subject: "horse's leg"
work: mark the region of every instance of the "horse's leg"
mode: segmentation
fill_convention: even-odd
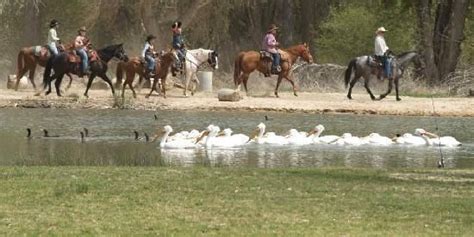
[[[246,91],[246,95],[248,96],[249,95],[248,91],[247,82],[249,78],[249,74],[247,73],[243,73],[240,78],[242,79],[240,79],[240,83],[242,83],[243,83],[245,91]],[[239,85],[239,92],[240,90],[240,84]]]
[[[133,84],[131,81],[129,84],[129,88],[131,89],[133,94],[133,98],[136,98],[137,96],[133,86]]]
[[[161,81],[161,91],[163,95],[163,97],[166,99],[167,98],[166,93],[166,77],[164,77]]]
[[[105,74],[107,73],[103,73],[100,75],[100,79],[101,78],[108,84],[111,89],[113,96],[115,96],[115,90],[112,84],[112,82],[109,77]],[[132,89],[133,92],[133,87],[131,87]],[[134,93],[135,95],[135,92]]]
[[[60,87],[62,80],[64,76],[64,74],[62,74],[58,76],[55,83],[56,93],[57,91],[57,96],[59,97],[63,96],[61,94]]]
[[[288,81],[289,81],[293,88],[294,96],[298,96],[297,93],[297,85],[296,87],[294,80],[293,82],[293,78],[289,73],[283,77]]]
[[[397,101],[401,101],[401,98],[399,96],[399,77],[396,77],[394,83],[395,83],[396,99]]]
[[[153,81],[153,85],[152,83],[151,88],[149,94],[146,95],[145,98],[149,98],[154,90],[156,90],[156,85],[158,81],[158,80],[156,77]]]
[[[73,79],[70,73],[65,74],[68,76],[70,80],[69,79],[69,83],[67,87],[66,86],[66,91],[67,91],[71,88]]]
[[[389,78],[388,83],[388,89],[386,93],[385,94],[381,94],[379,98],[380,100],[385,98],[387,95],[391,93],[393,81],[393,78]]]
[[[278,91],[280,85],[283,78],[283,77],[280,73],[278,76],[276,87],[274,93],[277,98],[279,98]]]
[[[128,77],[124,83],[123,82],[122,88],[122,92],[121,96],[124,100],[125,96],[125,90],[129,80],[128,81]]]
[[[32,66],[31,67],[29,71],[29,79],[34,89],[35,91],[36,89],[36,85],[34,81],[34,77],[36,68],[36,64],[35,64]]]
[[[371,91],[369,87],[369,82],[370,76],[366,76],[368,75],[364,76],[364,86],[369,94],[372,100],[375,100],[376,98]]]
[[[88,92],[90,88],[95,77],[96,77],[95,73],[91,73],[91,75],[89,77],[85,93],[84,92],[84,96],[88,98]]]
[[[351,97],[352,90],[355,85],[359,79],[361,77],[356,75],[351,81],[350,84],[347,96],[348,99],[352,99],[352,95]]]
[[[26,67],[22,68],[18,73],[19,74],[15,76],[17,76],[16,78],[15,91],[19,90],[18,89],[19,83],[21,79],[26,73],[28,70],[28,68]]]
[[[197,87],[199,86],[200,82],[198,78],[197,77],[196,73],[193,74],[194,79],[194,83],[191,91],[191,95],[194,95]]]

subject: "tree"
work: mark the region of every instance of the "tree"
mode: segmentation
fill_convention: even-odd
[[[420,37],[420,46],[425,64],[424,74],[431,84],[438,84],[444,82],[447,78],[449,74],[455,70],[461,54],[461,44],[464,39],[464,28],[469,6],[469,0],[439,0],[436,5],[435,18],[432,17],[432,8],[433,10],[432,0],[419,0],[416,4]]]

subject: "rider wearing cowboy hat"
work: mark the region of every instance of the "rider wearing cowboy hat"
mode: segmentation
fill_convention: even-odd
[[[51,52],[52,56],[56,56],[58,53],[57,45],[61,39],[57,37],[56,27],[60,24],[57,20],[53,19],[53,21],[52,19],[49,26],[50,28],[48,34],[48,41],[47,45],[50,52]]]
[[[147,73],[149,77],[154,77],[155,62],[155,58],[156,52],[155,52],[153,43],[156,38],[154,35],[148,35],[141,55],[145,60],[147,63]]]
[[[384,34],[387,30],[383,27],[379,27],[376,31],[375,44],[375,55],[381,60],[384,67],[384,70],[386,77],[390,78],[391,76],[391,62],[389,56],[389,49],[386,43],[384,38]]]
[[[89,44],[88,40],[86,37],[86,31],[87,33],[86,27],[82,26],[84,27],[79,28],[78,33],[78,34],[75,39],[74,43],[74,47],[76,51],[77,54],[81,57],[82,63],[82,68],[81,66],[82,71],[82,75],[79,76],[81,76],[89,74],[88,69],[88,61],[87,48]]]
[[[273,60],[272,71],[273,73],[277,73],[281,72],[281,68],[280,63],[281,57],[278,51],[278,49],[279,43],[277,42],[275,36],[276,38],[277,30],[279,29],[275,24],[271,24],[263,40],[262,47],[263,45],[263,50],[268,52],[272,54]]]

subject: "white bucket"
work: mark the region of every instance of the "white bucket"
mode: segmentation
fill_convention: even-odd
[[[197,71],[197,76],[200,83],[200,90],[204,92],[212,92],[212,88],[213,88],[212,84],[213,72],[211,71],[199,71],[198,73]]]

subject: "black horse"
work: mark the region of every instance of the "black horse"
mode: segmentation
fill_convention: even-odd
[[[88,97],[88,92],[90,88],[95,77],[98,76],[104,80],[109,85],[111,89],[113,94],[115,95],[114,87],[112,85],[111,81],[106,74],[108,68],[107,63],[114,57],[127,62],[128,58],[123,48],[123,44],[117,44],[115,45],[111,45],[97,51],[98,56],[99,56],[97,60],[90,62],[90,68],[91,74],[90,74],[86,90],[84,96]],[[48,86],[48,91],[44,94],[48,95],[51,91],[51,85],[52,81],[56,79],[55,84],[57,95],[61,97],[60,86],[63,78],[65,74],[70,73],[77,74],[78,72],[76,63],[71,63],[68,59],[69,53],[61,53],[54,58],[51,63],[46,66],[43,80],[44,82],[44,91]],[[54,70],[54,74],[50,76],[52,68]],[[40,91],[37,95],[41,94]]]

